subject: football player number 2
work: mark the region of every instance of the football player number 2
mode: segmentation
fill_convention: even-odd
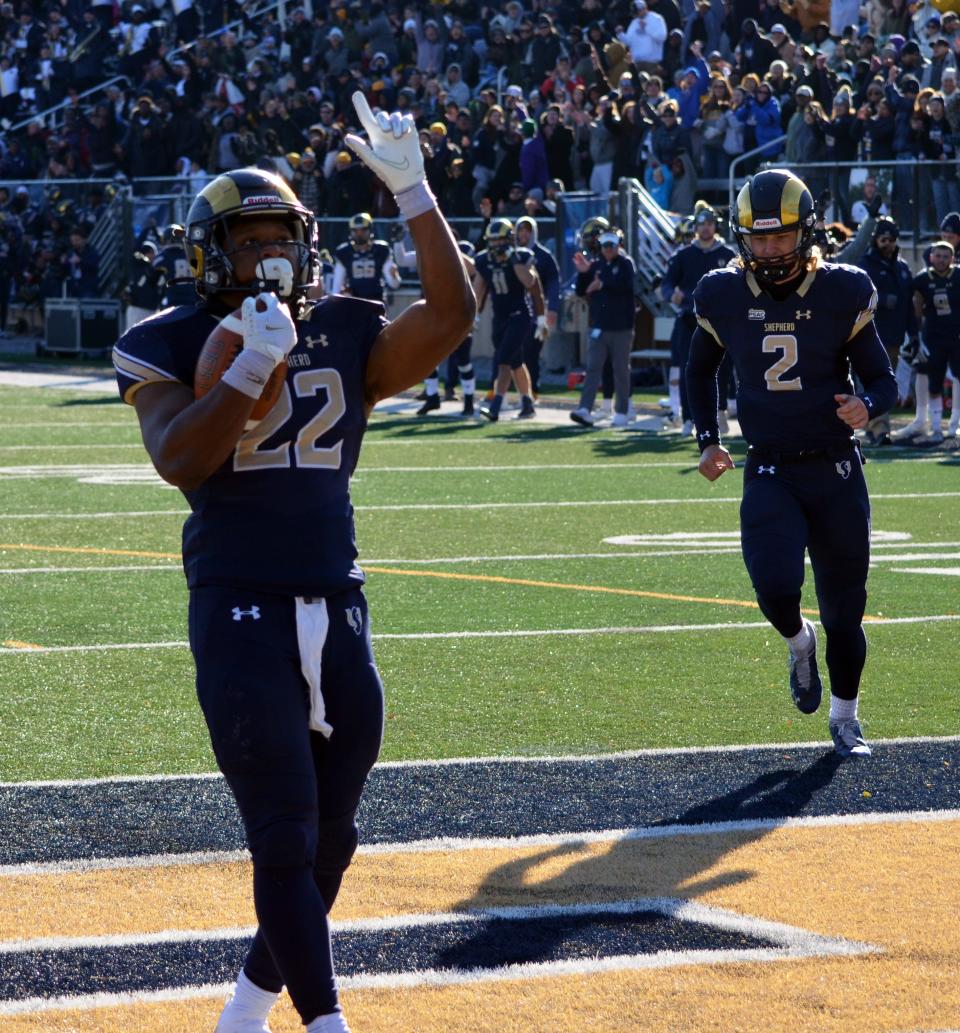
[[[763,338],[762,349],[764,353],[773,353],[782,352],[781,357],[767,369],[764,375],[768,390],[775,391],[793,391],[802,390],[802,384],[800,376],[784,380],[785,375],[796,365],[798,354],[797,338],[792,335],[769,335]]]
[[[329,447],[318,447],[315,442],[335,425],[346,412],[344,391],[340,374],[332,369],[299,371],[293,378],[293,388],[298,398],[306,398],[324,390],[327,400],[320,409],[300,430],[294,442],[288,441],[269,449],[261,448],[264,442],[275,435],[293,415],[293,403],[289,384],[284,384],[284,391],[266,417],[240,439],[234,455],[234,470],[239,472],[269,468],[288,468],[293,464],[302,468],[338,469],[341,462],[342,440]],[[291,459],[291,443],[293,447],[293,459]]]

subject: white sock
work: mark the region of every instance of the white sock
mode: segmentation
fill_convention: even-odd
[[[319,1016],[307,1025],[306,1029],[307,1033],[350,1033],[350,1029],[345,1020],[342,1013],[338,1011],[333,1013]]]
[[[475,378],[463,378],[461,381],[462,390],[464,395],[473,395],[475,392]]]
[[[439,392],[439,378],[428,378],[424,381],[426,394],[429,396],[437,395]]]
[[[851,700],[841,699],[831,694],[829,721],[840,721],[855,720],[857,717],[858,703],[858,696]]]
[[[808,619],[803,619],[802,629],[797,634],[791,637],[784,636],[789,648],[794,657],[804,657],[812,650],[815,644],[815,633],[811,623]]]
[[[254,984],[242,970],[237,979],[233,995],[223,1012],[233,1015],[255,1018],[261,1022],[265,1022],[271,1010],[280,995],[263,989]]]
[[[929,409],[931,428],[932,433],[942,432],[942,422],[943,400],[941,395],[929,398]]]
[[[680,381],[679,383],[680,372],[679,367],[670,367],[669,374],[669,398],[670,406],[674,418],[679,418],[681,414],[680,389]]]
[[[915,384],[916,412],[916,420],[922,423],[926,422],[928,416],[929,394],[929,378],[927,374],[917,374]]]

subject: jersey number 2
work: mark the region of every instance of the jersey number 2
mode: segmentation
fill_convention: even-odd
[[[300,468],[338,469],[341,462],[342,440],[329,447],[316,447],[316,441],[338,422],[346,412],[344,390],[339,372],[333,369],[299,371],[293,378],[293,388],[298,398],[310,397],[322,389],[326,391],[326,402],[300,430],[294,443],[295,464]],[[274,406],[263,420],[241,437],[234,454],[234,470],[239,472],[269,468],[287,468],[291,467],[290,440],[268,450],[261,447],[266,440],[274,435],[293,416],[293,405],[289,383],[285,384],[283,392]]]
[[[764,353],[782,352],[781,357],[766,370],[764,376],[768,390],[775,391],[795,391],[802,390],[802,382],[800,377],[794,377],[788,380],[783,379],[784,375],[796,365],[798,354],[798,342],[794,335],[769,335],[764,337],[762,343],[762,349]]]

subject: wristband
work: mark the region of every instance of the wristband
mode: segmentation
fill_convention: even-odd
[[[394,196],[401,216],[406,222],[437,207],[437,201],[426,181],[422,181]]]
[[[243,349],[222,377],[222,382],[253,399],[259,399],[269,378],[277,364],[270,356],[252,349]]]

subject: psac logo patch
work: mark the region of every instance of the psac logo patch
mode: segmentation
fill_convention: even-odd
[[[752,308],[748,310],[748,320],[761,321],[765,319],[765,310]]]
[[[267,204],[277,204],[277,197],[272,195],[253,195],[243,199],[242,204],[245,206]]]

